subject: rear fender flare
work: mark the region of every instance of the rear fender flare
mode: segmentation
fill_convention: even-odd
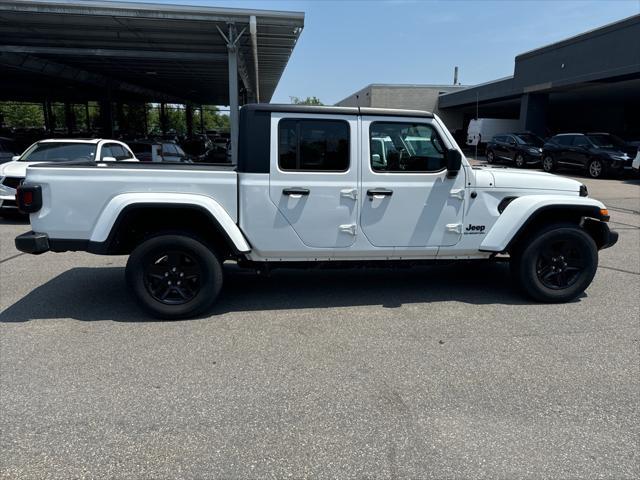
[[[124,210],[138,205],[143,206],[159,205],[193,207],[204,210],[210,214],[213,221],[217,223],[237,251],[241,253],[249,252],[251,248],[244,236],[234,221],[223,207],[212,198],[204,195],[171,193],[127,193],[114,196],[103,209],[99,216],[97,221],[93,228],[90,239],[91,242],[102,243],[107,241],[120,215]]]

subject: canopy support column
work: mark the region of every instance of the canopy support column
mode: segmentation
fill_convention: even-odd
[[[187,134],[189,137],[193,136],[193,107],[191,104],[187,104],[186,107],[185,113],[186,119],[186,124]]]
[[[239,121],[239,106],[238,81],[237,37],[238,38],[234,24],[229,24],[227,41],[228,59],[228,74],[229,96],[230,118],[230,132],[231,142],[232,164],[237,165],[238,155]]]

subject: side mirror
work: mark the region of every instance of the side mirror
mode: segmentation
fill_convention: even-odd
[[[462,156],[460,152],[456,149],[448,149],[445,154],[446,163],[448,174],[446,175],[450,178],[456,177],[462,165]]]
[[[118,160],[114,157],[106,156],[102,158],[102,161],[109,162],[114,162]]]
[[[13,158],[10,160],[15,161],[16,161],[20,159],[21,156],[20,155],[16,155],[11,157]]]

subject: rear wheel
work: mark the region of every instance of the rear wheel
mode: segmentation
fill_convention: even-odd
[[[553,172],[555,169],[555,163],[553,159],[550,155],[548,155],[544,157],[542,165],[544,171],[547,172]]]
[[[514,160],[515,166],[518,168],[524,168],[525,164],[525,160],[523,155],[520,153],[519,153],[515,156]]]
[[[543,302],[564,302],[572,300],[582,293],[591,283],[595,274],[598,263],[598,256],[596,244],[587,232],[574,225],[556,224],[534,235],[532,239],[521,245],[519,250],[512,255],[512,271],[520,287],[533,299]]]
[[[223,278],[221,263],[209,247],[194,238],[181,235],[160,235],[145,241],[134,250],[128,260],[126,270],[127,280],[137,299],[145,310],[155,317],[167,319],[177,319],[191,317],[202,313],[214,303],[221,289]]]

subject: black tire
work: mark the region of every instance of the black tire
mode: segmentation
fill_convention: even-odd
[[[605,168],[604,163],[599,159],[596,158],[589,161],[586,171],[587,175],[591,178],[604,178]]]
[[[514,158],[514,163],[517,168],[523,168],[526,166],[525,159],[522,153],[518,153]]]
[[[512,255],[511,263],[512,273],[521,289],[532,298],[541,302],[555,303],[571,301],[582,293],[592,283],[598,264],[598,253],[596,245],[590,235],[578,226],[570,224],[554,224],[536,233]]]
[[[487,163],[492,164],[495,162],[495,154],[490,150],[488,150],[486,155]]]
[[[546,155],[543,159],[542,163],[542,167],[544,171],[549,173],[555,171],[556,169],[556,165],[554,159],[550,155]]]
[[[145,241],[136,248],[129,257],[126,268],[126,276],[129,285],[142,307],[154,317],[165,319],[179,319],[193,317],[210,308],[218,296],[223,282],[223,273],[221,263],[210,247],[196,239],[185,235],[166,234],[153,237]]]

